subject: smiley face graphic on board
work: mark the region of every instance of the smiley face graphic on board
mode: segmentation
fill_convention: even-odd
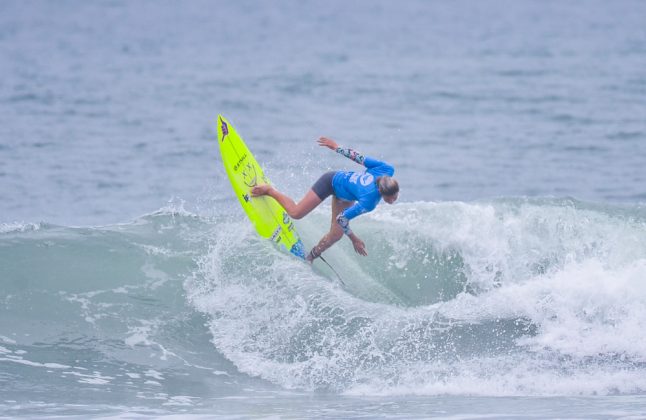
[[[257,185],[257,176],[255,166],[250,162],[245,165],[242,171],[243,182],[249,187],[253,187]]]

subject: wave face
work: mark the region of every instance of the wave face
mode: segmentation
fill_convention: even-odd
[[[208,315],[216,347],[243,372],[289,388],[324,389],[336,392],[371,394],[465,394],[502,395],[601,394],[641,392],[646,388],[645,369],[646,341],[640,333],[645,326],[646,230],[644,209],[591,206],[570,200],[508,200],[485,203],[412,203],[382,208],[357,222],[355,228],[368,244],[370,255],[364,259],[355,256],[346,242],[331,251],[329,258],[348,286],[344,289],[311,273],[309,267],[269,250],[247,236],[239,237],[235,226],[219,230],[209,253],[200,259],[195,278],[186,283],[187,296],[196,309]],[[309,227],[325,225],[328,215],[322,210],[308,221],[313,224],[300,228],[309,244],[318,237]]]
[[[357,257],[345,239],[326,254],[346,285],[342,287],[319,261],[313,269],[259,239],[240,215],[201,217],[181,211],[160,211],[124,225],[90,228],[69,228],[42,224],[1,226],[0,233],[1,308],[0,341],[1,391],[7,395],[48,393],[84,398],[98,389],[113,389],[126,401],[163,400],[170,404],[184,404],[205,395],[232,395],[250,387],[316,390],[353,395],[604,395],[646,392],[646,287],[646,209],[639,206],[598,206],[570,200],[503,199],[489,202],[409,203],[385,206],[353,223],[353,228],[367,242],[369,257]],[[328,208],[318,210],[297,226],[307,245],[316,242],[329,222]],[[193,392],[178,401],[173,389]]]
[[[0,224],[0,394],[3,398],[0,411],[10,416],[38,415],[79,414],[86,416],[90,413],[148,406],[173,408],[190,406],[210,392],[200,384],[209,384],[212,378],[228,378],[235,369],[211,344],[204,317],[186,305],[182,283],[195,269],[195,261],[207,248],[209,224],[196,216],[171,210],[165,210],[143,217],[129,224],[89,228],[73,228],[43,224]],[[244,377],[229,382],[246,382]]]

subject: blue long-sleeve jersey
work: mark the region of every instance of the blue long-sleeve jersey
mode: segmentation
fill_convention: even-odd
[[[332,185],[334,190],[335,196],[341,199],[349,201],[356,201],[356,203],[342,212],[337,218],[337,221],[347,235],[351,233],[348,223],[350,220],[364,213],[374,210],[381,198],[376,181],[379,176],[393,176],[394,172],[394,168],[389,164],[370,157],[365,157],[350,149],[344,149],[340,148],[336,151],[342,154],[358,163],[362,164],[367,168],[365,172],[343,171],[337,172],[333,178]]]

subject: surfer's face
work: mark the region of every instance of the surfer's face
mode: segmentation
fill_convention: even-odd
[[[388,204],[392,204],[396,201],[398,197],[398,193],[394,193],[396,194],[383,196],[384,201],[388,203]]]

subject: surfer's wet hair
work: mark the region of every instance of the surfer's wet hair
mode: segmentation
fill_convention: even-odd
[[[381,176],[377,178],[378,190],[382,196],[391,196],[397,194],[399,191],[399,186],[397,181],[393,178],[389,176]]]

